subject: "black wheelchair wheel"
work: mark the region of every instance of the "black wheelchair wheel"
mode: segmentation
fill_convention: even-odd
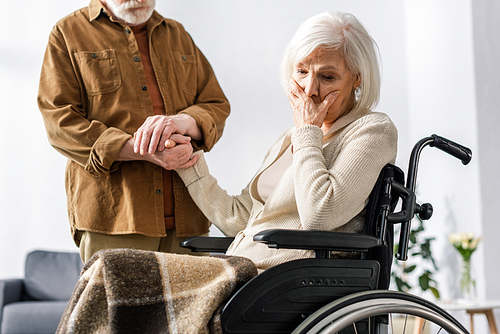
[[[296,329],[292,334],[337,334],[351,333],[358,334],[403,334],[424,333],[470,334],[454,317],[436,305],[419,297],[404,293],[392,291],[368,291],[347,296],[327,305],[313,314]],[[408,315],[423,319],[423,327],[416,330],[405,325],[401,328],[397,328],[394,324],[396,316],[407,320]]]

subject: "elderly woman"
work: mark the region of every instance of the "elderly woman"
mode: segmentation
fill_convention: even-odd
[[[230,196],[218,186],[217,181],[210,175],[202,152],[196,152],[189,168],[176,170],[187,186],[190,194],[206,216],[227,236],[236,236],[226,254],[246,257],[252,260],[261,271],[287,261],[314,256],[312,251],[281,249],[271,249],[264,245],[253,241],[253,236],[259,232],[268,229],[320,230],[344,232],[362,232],[364,217],[364,210],[370,193],[383,166],[388,163],[394,163],[397,150],[397,130],[387,115],[371,110],[379,100],[380,80],[377,45],[359,21],[351,14],[334,12],[319,14],[305,21],[299,28],[285,51],[281,67],[281,80],[289,99],[295,126],[284,133],[269,150],[260,169],[240,195]]]

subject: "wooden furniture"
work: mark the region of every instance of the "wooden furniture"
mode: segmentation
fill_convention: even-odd
[[[495,318],[493,313],[493,309],[500,308],[500,300],[488,300],[484,301],[478,301],[474,303],[455,301],[445,303],[441,302],[436,304],[442,308],[448,311],[461,310],[465,310],[470,316],[470,322],[471,334],[474,334],[474,324],[473,319],[475,314],[483,314],[486,316],[491,334],[499,334],[496,324]],[[414,334],[420,333],[421,329],[424,324],[424,320],[417,317],[414,329]]]

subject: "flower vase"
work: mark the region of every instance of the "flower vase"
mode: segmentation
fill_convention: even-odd
[[[460,284],[461,282],[461,289],[462,295],[465,300],[469,302],[475,302],[475,280],[472,278],[471,263],[470,257],[469,259],[463,259],[462,264],[462,274]]]

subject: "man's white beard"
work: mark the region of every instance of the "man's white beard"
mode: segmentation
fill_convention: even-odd
[[[151,16],[154,10],[155,6],[155,0],[148,0],[144,2],[140,3],[135,0],[129,0],[120,5],[116,3],[116,0],[106,0],[106,4],[114,16],[119,19],[129,24],[138,25],[146,22]],[[139,8],[142,7],[147,7],[144,9],[138,10],[133,10],[133,8]]]

